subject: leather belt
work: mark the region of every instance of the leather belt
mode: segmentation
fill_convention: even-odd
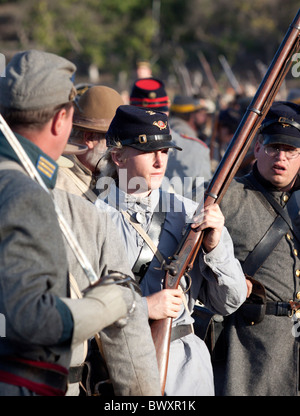
[[[194,332],[192,324],[188,324],[190,325],[179,325],[172,327],[171,336],[171,342],[177,339],[181,338]]]
[[[267,315],[284,316],[291,316],[292,311],[291,304],[288,302],[283,302],[279,301],[277,302],[267,302],[266,307],[266,313]]]

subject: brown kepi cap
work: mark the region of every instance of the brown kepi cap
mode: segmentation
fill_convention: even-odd
[[[93,86],[84,93],[76,103],[73,119],[73,125],[81,129],[86,130],[106,133],[118,107],[124,104],[123,100],[120,94],[113,89],[106,86]]]

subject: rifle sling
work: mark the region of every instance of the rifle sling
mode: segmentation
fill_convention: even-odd
[[[81,180],[75,173],[68,168],[67,168],[63,170],[67,176],[69,176],[71,180],[72,180],[74,184],[83,194],[87,199],[93,203],[97,200],[97,195],[90,189],[88,185]]]
[[[256,178],[252,175],[247,178],[248,180],[255,189],[259,191],[258,196],[261,195],[266,199],[273,208],[284,220],[288,225],[292,232],[293,232],[293,226],[291,220],[288,215],[286,209],[287,203],[284,208],[280,205],[270,193],[266,191],[264,187],[258,182]]]
[[[261,266],[270,254],[275,248],[283,236],[289,229],[287,223],[278,215],[275,220],[271,226],[259,242],[248,256],[242,265],[243,270],[246,275],[253,277],[257,271]]]
[[[138,258],[132,270],[138,279],[140,284],[147,271],[154,255],[162,266],[165,262],[165,259],[157,248],[165,219],[166,215],[166,211],[163,209],[155,209],[151,221],[150,227],[148,235],[136,220],[125,211],[121,211],[126,220],[135,228],[144,240],[146,244],[143,245]],[[172,328],[172,332],[171,341],[195,332],[192,324],[189,325],[179,325]],[[182,292],[182,299],[185,309],[190,313],[182,287],[179,284],[179,288]],[[162,200],[164,194],[160,193],[160,202],[162,202],[162,208],[166,206]]]

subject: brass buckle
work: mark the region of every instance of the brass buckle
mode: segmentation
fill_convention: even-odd
[[[144,144],[142,143],[147,143],[147,136],[144,134],[138,136],[139,140],[139,143]]]
[[[288,315],[289,317],[293,317],[295,315],[298,320],[299,320],[300,317],[299,316],[300,303],[299,301],[295,301],[291,300],[289,302],[291,310],[290,311]]]
[[[285,127],[289,127],[291,126],[290,120],[284,117],[280,117],[278,121],[278,122],[282,123],[282,125],[285,129]],[[291,121],[294,121],[293,118]]]

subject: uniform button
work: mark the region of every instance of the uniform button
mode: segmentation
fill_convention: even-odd
[[[286,202],[288,201],[289,197],[288,195],[284,195],[283,197],[283,201]]]
[[[300,271],[298,268],[295,273],[298,278],[300,275]]]
[[[299,299],[300,299],[300,292],[297,292],[296,294],[296,298]]]
[[[136,220],[139,224],[143,224],[145,221],[145,217],[141,212],[137,212],[135,218],[136,216]]]
[[[290,241],[291,237],[291,236],[288,232],[286,235],[287,239],[289,239]]]
[[[295,256],[299,255],[298,254],[298,250],[296,249],[293,250]]]

